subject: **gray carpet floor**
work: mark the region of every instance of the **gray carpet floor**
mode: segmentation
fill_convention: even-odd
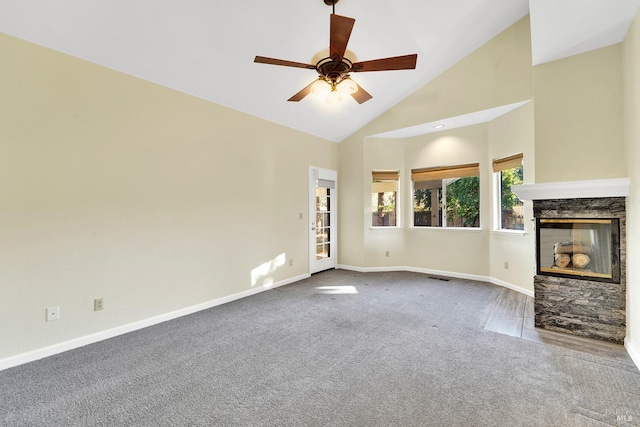
[[[491,284],[461,280],[441,281],[416,273],[359,273],[335,269],[283,287],[188,316],[0,372],[0,426],[504,426],[593,426],[640,425],[640,373],[631,360],[616,360],[484,330],[491,308],[501,289]]]

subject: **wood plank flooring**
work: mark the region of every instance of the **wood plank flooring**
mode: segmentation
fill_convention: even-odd
[[[629,360],[629,356],[623,345],[615,344],[597,340],[585,338],[563,333],[550,331],[535,327],[534,298],[507,288],[502,288],[490,310],[488,319],[485,325],[486,330],[528,340],[566,348],[616,360]]]

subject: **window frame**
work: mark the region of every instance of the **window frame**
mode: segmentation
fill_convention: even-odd
[[[502,200],[503,196],[502,191],[502,173],[503,171],[522,167],[524,172],[524,157],[522,153],[512,155],[495,159],[492,161],[493,191],[494,198],[493,209],[494,213],[493,218],[493,230],[506,233],[524,233],[525,223],[524,210],[523,208],[522,218],[522,229],[507,228],[503,227],[503,223]],[[524,209],[524,204],[524,203],[521,199],[520,201]]]
[[[466,164],[415,169],[411,169],[412,193],[412,227],[417,228],[471,230],[477,230],[481,229],[481,202],[480,198],[481,182],[480,166],[479,163]],[[456,180],[468,177],[477,177],[478,181],[478,196],[477,207],[478,211],[477,222],[478,226],[448,226],[447,203],[447,187],[455,182],[450,180],[455,178]],[[439,189],[440,193],[437,219],[441,225],[415,225],[415,195],[417,182],[436,182],[440,179],[440,187],[430,189],[424,188],[432,191]]]
[[[370,227],[373,229],[388,229],[399,228],[401,224],[400,183],[400,171],[396,170],[373,170],[371,173],[372,178],[371,183],[371,190],[372,200],[374,194],[381,194],[379,193],[374,193],[373,188],[376,182],[385,183],[395,183],[395,194],[394,198],[395,206],[394,212],[395,216],[395,225],[374,225],[373,217],[374,211],[374,207],[373,202],[371,206]]]

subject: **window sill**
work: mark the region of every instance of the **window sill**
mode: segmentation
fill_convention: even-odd
[[[523,236],[527,234],[526,230],[518,230],[500,229],[496,229],[492,230],[493,233],[509,235],[519,235]]]
[[[400,226],[370,226],[369,229],[372,230],[395,230],[402,229],[402,227]]]
[[[411,229],[420,230],[429,230],[450,231],[454,231],[475,232],[479,232],[483,231],[483,229],[479,227],[439,227],[423,226],[425,227],[417,226],[412,226]]]

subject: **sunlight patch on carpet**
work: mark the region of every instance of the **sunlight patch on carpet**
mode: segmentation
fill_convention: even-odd
[[[316,288],[320,293],[325,294],[359,294],[355,286],[321,286]]]

